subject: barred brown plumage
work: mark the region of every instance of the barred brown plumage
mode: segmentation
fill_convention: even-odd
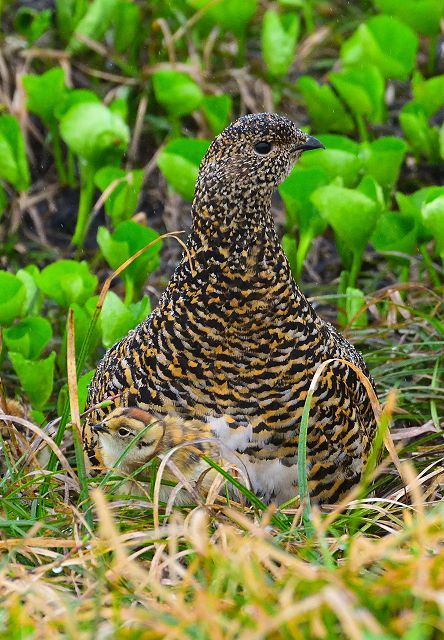
[[[299,423],[310,382],[321,361],[340,357],[357,365],[367,376],[368,372],[361,354],[328,323],[319,318],[296,285],[279,242],[270,211],[272,194],[304,150],[322,147],[316,139],[302,132],[288,118],[268,113],[244,116],[232,124],[213,141],[201,164],[192,208],[193,224],[187,243],[189,255],[184,255],[153,314],[108,351],[98,367],[90,387],[88,403],[91,407],[118,393],[111,407],[91,411],[84,429],[85,446],[92,462],[101,465],[100,448],[91,428],[116,406],[138,406],[158,416],[174,415],[201,420],[224,444],[224,458],[227,449],[233,451],[233,461],[240,460],[248,473],[252,487],[265,500],[281,503],[297,495],[297,452]],[[313,399],[307,445],[310,494],[318,502],[335,502],[358,481],[370,451],[376,425],[368,395],[357,374],[343,363],[332,363],[321,376]]]

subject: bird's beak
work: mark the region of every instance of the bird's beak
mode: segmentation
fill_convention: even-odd
[[[325,146],[316,138],[312,136],[308,136],[305,142],[297,145],[291,149],[293,152],[300,151],[305,151],[317,149],[325,149]]]
[[[98,432],[108,433],[109,431],[109,430],[105,424],[106,423],[98,423],[92,426],[93,431]]]

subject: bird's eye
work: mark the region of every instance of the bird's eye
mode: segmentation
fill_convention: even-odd
[[[124,427],[120,427],[118,430],[118,432],[119,436],[124,437],[126,437],[130,435],[131,433],[128,429]]]
[[[270,142],[266,141],[260,141],[254,145],[254,148],[255,152],[261,155],[265,155],[269,153],[270,152],[272,148],[272,144]]]

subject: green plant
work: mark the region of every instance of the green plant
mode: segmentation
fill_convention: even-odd
[[[128,144],[129,138],[128,127],[121,117],[103,104],[87,101],[71,106],[61,119],[60,126],[61,136],[72,152],[79,157],[80,189],[80,199],[76,227],[71,243],[79,247],[83,246],[89,223],[94,191],[94,177],[99,168],[119,161]]]
[[[156,232],[133,221],[129,220],[118,224],[112,235],[105,227],[100,227],[97,234],[97,242],[104,256],[111,268],[115,270],[139,250],[151,243],[159,236]],[[124,271],[121,276],[125,284],[125,304],[129,305],[140,291],[145,281],[147,274],[155,270],[159,264],[159,253],[161,246],[161,242],[157,242],[129,265]]]
[[[262,55],[268,70],[271,75],[277,77],[285,75],[294,60],[296,44],[299,35],[300,25],[298,15],[294,13],[285,13],[281,15],[276,11],[271,9],[266,11],[262,23],[261,39],[262,47]]]
[[[30,178],[28,164],[22,132],[16,119],[12,116],[4,114],[0,116],[0,178],[8,182],[20,192],[24,192],[29,188]]]
[[[359,26],[349,39],[345,41],[341,48],[341,59],[345,65],[374,64],[385,78],[406,80],[414,68],[418,42],[418,38],[412,29],[394,17],[384,15],[380,15],[371,18]],[[390,43],[389,48],[386,43]]]
[[[193,200],[195,184],[197,178],[199,165],[209,145],[209,141],[196,139],[178,138],[167,143],[157,159],[158,166],[170,185],[183,197],[189,201]]]

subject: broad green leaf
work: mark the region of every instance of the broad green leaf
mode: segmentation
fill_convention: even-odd
[[[377,221],[376,226],[371,239],[372,244],[377,251],[384,252],[398,252],[413,255],[417,249],[417,220],[415,216],[398,212],[394,212],[386,211],[381,214]]]
[[[291,13],[280,14],[276,11],[272,9],[268,9],[265,13],[262,23],[261,39],[262,47],[262,55],[268,69],[273,76],[281,76],[286,74],[294,60],[296,44],[298,38],[300,27],[300,22],[297,14]]]
[[[334,87],[353,113],[367,117],[372,123],[379,123],[383,120],[384,110],[384,80],[380,72],[376,66],[367,64],[359,64],[359,66],[346,68],[339,72],[333,72],[329,74],[329,78]]]
[[[372,200],[377,204],[380,211],[385,210],[385,202],[384,193],[382,188],[376,180],[370,175],[365,175],[361,180],[356,189]]]
[[[39,116],[47,126],[53,125],[56,121],[55,111],[63,100],[68,92],[65,82],[65,76],[62,68],[56,67],[40,75],[26,75],[22,77],[22,81],[27,97],[27,106],[29,110]]]
[[[193,199],[196,180],[198,175],[199,165],[209,146],[209,141],[200,139],[178,138],[171,141],[164,147],[157,160],[158,166],[170,185],[185,199],[189,201]]]
[[[361,24],[350,38],[343,43],[341,50],[341,60],[348,65],[372,64],[378,67],[384,78],[406,80],[414,67],[418,43],[418,38],[410,27],[392,16],[381,15],[370,18],[366,23]]]
[[[444,0],[373,0],[376,7],[383,13],[397,17],[413,29],[425,35],[434,35],[439,32],[441,19],[444,11]]]
[[[21,280],[25,287],[26,295],[23,307],[23,315],[38,314],[43,304],[43,294],[39,289],[36,281],[39,273],[37,266],[33,264],[31,264],[22,269],[18,270],[16,275],[19,280]]]
[[[22,315],[22,311],[26,295],[26,290],[21,280],[11,273],[4,271],[0,271],[0,289],[1,293],[0,298],[0,325],[7,326],[14,320]]]
[[[421,105],[414,102],[409,102],[402,107],[399,117],[401,127],[408,142],[412,150],[416,156],[422,156],[435,163],[439,162],[440,158],[439,147],[439,133],[438,129],[430,126],[426,115]]]
[[[159,234],[152,229],[139,224],[131,220],[120,223],[112,235],[105,227],[100,227],[97,234],[97,241],[104,256],[111,268],[115,270],[129,258],[157,238]],[[132,302],[135,291],[140,290],[144,283],[148,274],[155,270],[159,265],[159,253],[161,246],[161,240],[143,253],[140,257],[135,260],[122,272],[121,277],[125,283],[126,293],[126,301]]]
[[[153,89],[157,101],[174,117],[179,117],[190,113],[199,107],[202,102],[204,96],[202,91],[199,86],[188,74],[173,70],[162,70],[155,72],[152,76]]]
[[[296,87],[302,94],[313,125],[318,131],[335,131],[343,133],[351,132],[354,128],[353,121],[346,111],[344,107],[330,86],[326,84],[320,86],[311,76],[301,76],[296,83]]]
[[[239,0],[222,0],[218,2],[214,2],[214,0],[187,0],[188,4],[197,10],[202,8],[206,5],[210,5],[205,13],[205,17],[211,22],[226,30],[230,30],[237,34],[243,31],[250,20],[256,12],[257,4],[257,0],[242,0],[240,3]]]
[[[232,99],[227,93],[222,95],[217,95],[205,96],[202,103],[202,108],[206,118],[212,130],[215,135],[219,134],[229,123],[232,107]]]
[[[72,34],[76,26],[87,11],[89,4],[89,0],[55,0],[56,16],[58,31],[63,40],[67,42]]]
[[[30,45],[31,45],[45,33],[51,27],[51,16],[52,12],[48,9],[40,11],[37,11],[29,7],[20,6],[17,11],[14,18],[14,28],[25,37]]]
[[[103,193],[114,181],[115,186],[105,201],[105,210],[115,226],[120,222],[131,217],[136,211],[143,179],[143,170],[135,170],[127,172],[117,167],[104,167],[95,174],[95,183]]]
[[[433,234],[424,226],[424,222],[421,213],[423,206],[437,198],[444,195],[444,187],[434,186],[420,189],[413,193],[408,195],[398,192],[396,194],[396,198],[400,211],[405,214],[415,217],[417,226],[418,243],[421,244],[429,241],[433,238]]]
[[[127,126],[120,116],[112,113],[110,109],[100,103],[88,102],[82,102],[70,108],[61,120],[60,127],[61,136],[72,151],[85,160],[93,164],[102,164],[107,160],[113,160],[117,157],[119,158],[126,149],[129,141],[129,131]]]
[[[21,353],[10,352],[9,357],[21,384],[31,403],[35,408],[40,409],[44,407],[51,395],[53,387],[55,355],[53,351],[47,358],[39,360],[28,360]]]
[[[73,89],[63,95],[61,102],[55,106],[54,113],[57,120],[61,120],[64,115],[73,107],[79,104],[84,103],[93,102],[91,103],[101,104],[99,97],[94,92],[87,89]]]
[[[435,240],[436,246],[436,252],[444,258],[444,195],[442,195],[423,205],[421,212],[422,218],[425,226],[432,235]]]
[[[93,293],[97,285],[97,277],[89,271],[89,268],[86,262],[77,262],[73,260],[60,260],[49,265],[42,270],[37,279],[37,283],[41,290],[49,297],[54,300],[61,306],[67,308],[73,303],[83,304]]]
[[[328,176],[328,183],[337,177],[341,177],[344,186],[349,187],[356,185],[361,167],[361,161],[358,155],[359,147],[357,143],[350,139],[343,136],[329,134],[318,136],[325,146],[324,150],[316,150],[303,154],[295,170],[302,169],[320,169]]]
[[[371,143],[363,143],[361,146],[360,156],[362,160],[364,169],[369,175],[373,176],[382,187],[388,189],[392,189],[398,180],[400,169],[407,150],[407,144],[400,138],[388,136],[379,138]]]
[[[416,72],[413,77],[412,82],[412,90],[414,102],[422,107],[427,118],[429,118],[442,108],[444,104],[444,74],[424,80],[419,72]]]
[[[93,0],[86,12],[75,27],[73,35],[68,45],[67,50],[72,53],[76,53],[87,48],[85,44],[77,38],[77,34],[95,40],[100,40],[109,27],[113,18],[116,7],[119,0]]]
[[[279,192],[283,200],[285,206],[288,231],[295,225],[304,232],[309,229],[313,229],[313,238],[322,233],[326,226],[326,222],[318,213],[310,199],[312,193],[319,187],[328,184],[329,178],[325,171],[321,168],[316,168],[302,169],[297,166],[286,180],[279,186]]]
[[[103,343],[105,347],[109,348],[125,335],[133,328],[149,315],[150,307],[149,299],[145,296],[139,303],[132,305],[126,306],[120,298],[113,292],[108,292],[105,299],[101,315],[102,319],[102,327]]]
[[[30,177],[23,136],[19,125],[17,121],[13,116],[3,114],[0,118],[0,176],[9,182],[20,192],[26,191],[29,187],[30,183]]]
[[[333,185],[329,185],[318,188],[310,198],[323,217],[333,228],[340,241],[352,252],[363,250],[368,243],[376,224],[379,206],[374,201],[359,191]]]
[[[31,316],[22,320],[17,324],[9,328],[4,331],[4,340],[9,351],[18,352],[25,358],[32,360],[38,358],[43,350],[52,338],[52,330],[51,325],[46,318],[35,316]]]

